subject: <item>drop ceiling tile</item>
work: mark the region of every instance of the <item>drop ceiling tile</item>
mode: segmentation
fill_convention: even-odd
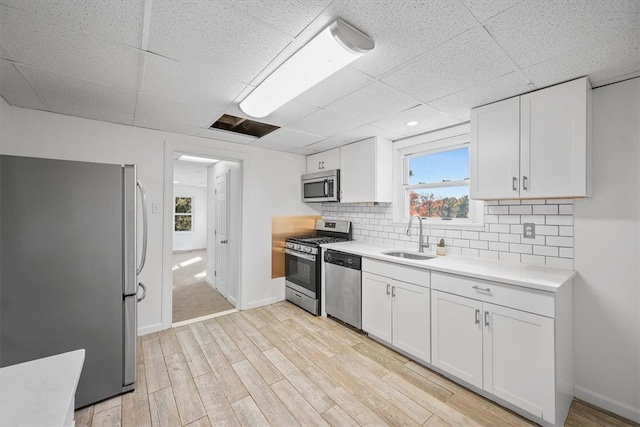
[[[453,39],[384,77],[381,81],[405,93],[410,94],[425,103],[470,87],[514,71],[513,65],[499,51],[497,47],[481,34],[479,29],[473,29]]]
[[[320,152],[306,147],[301,147],[303,148],[299,148],[292,151],[293,153],[302,155],[306,156]],[[313,145],[312,145],[308,147],[313,147]]]
[[[301,119],[288,125],[287,128],[298,130],[304,132],[328,137],[360,126],[362,123],[358,122],[347,116],[335,114],[329,111],[321,109]]]
[[[523,1],[524,0],[461,0],[467,8],[476,18],[479,22],[483,22],[499,14]]]
[[[422,105],[409,109],[394,115],[371,123],[371,125],[378,127],[387,131],[394,135],[396,139],[400,137],[422,133],[431,130],[445,127],[460,123],[458,119],[443,113],[427,105]],[[410,121],[415,121],[419,124],[409,127],[406,123]]]
[[[218,75],[229,76],[244,83],[249,83],[281,51],[292,41],[290,37],[223,3],[218,2],[155,0],[152,8],[148,50],[183,62],[195,64],[206,68]]]
[[[321,108],[373,82],[373,79],[361,72],[350,67],[346,67],[336,73],[305,92],[295,99]]]
[[[303,32],[302,37],[314,34],[338,16],[372,38],[375,43],[375,48],[354,62],[353,67],[373,77],[379,77],[396,67],[406,62],[469,29],[473,24],[454,1],[390,1],[378,0],[372,1],[353,0],[349,1],[335,1]]]
[[[611,0],[603,1],[581,0],[556,0],[552,1],[526,1],[519,4],[485,23],[485,27],[496,41],[521,69],[563,54],[568,54],[576,50],[591,46],[600,41],[631,30],[637,27],[640,2],[636,0]]]
[[[241,13],[249,15],[258,20],[294,38],[304,30],[310,22],[314,20],[331,2],[331,0],[260,0],[248,1],[224,0],[227,4],[238,9]]]
[[[36,19],[22,12],[6,7],[0,6],[0,38],[11,56],[16,62],[60,74],[125,89],[136,90],[137,85],[140,53],[135,49],[102,41],[82,33],[56,27],[47,23],[41,19]]]
[[[383,130],[370,125],[365,125],[322,140],[311,145],[306,146],[304,147],[315,152],[321,152],[372,137],[377,136],[390,139],[392,139],[385,135]]]
[[[285,128],[281,128],[263,137],[256,140],[251,146],[257,146],[265,148],[276,147],[289,147],[292,149],[303,147],[323,139],[323,136],[306,133]]]
[[[114,42],[127,44],[140,49],[144,8],[144,0],[107,1],[103,0],[66,1],[38,0],[0,0],[0,3],[47,20],[51,24],[58,26],[63,26],[95,35]]]
[[[152,97],[144,94],[139,94],[135,115],[134,125],[149,128],[163,130],[191,135],[197,135],[201,133],[204,127],[208,127],[211,122],[211,112],[205,108],[169,101],[159,98]]]
[[[146,53],[145,58],[145,68],[141,93],[168,100],[196,106],[208,107],[215,111],[222,111],[230,104],[247,85],[219,76],[194,66],[156,55]],[[218,117],[211,116],[212,121]]]
[[[530,83],[518,72],[514,72],[480,84],[445,97],[430,102],[429,105],[449,115],[464,121],[470,120],[470,109],[476,107],[531,91],[537,88],[528,84]]]
[[[360,123],[368,123],[386,117],[420,104],[415,99],[408,96],[393,89],[388,86],[378,82],[374,83],[364,87],[327,106],[326,110],[337,115],[342,115]]]
[[[131,113],[135,112],[136,93],[107,86],[88,81],[60,75],[30,67],[18,66],[19,70],[29,82],[37,94],[44,98],[46,102],[52,105],[57,104],[77,105],[79,107],[89,107],[121,113]]]
[[[539,63],[522,71],[536,86],[543,87],[582,76],[588,75],[592,85],[611,80],[613,78],[640,71],[640,28],[600,42],[586,48]]]
[[[50,107],[46,104],[42,98],[37,95],[29,84],[10,61],[0,60],[0,95],[11,105],[15,106],[40,110],[49,110]]]
[[[13,60],[13,59],[6,48],[4,46],[1,39],[0,40],[0,59],[6,59],[14,61]]]
[[[56,102],[52,103],[51,111],[62,114],[113,123],[128,125],[133,125],[134,121],[134,114],[120,111],[113,111],[85,105],[77,104],[67,104]]]

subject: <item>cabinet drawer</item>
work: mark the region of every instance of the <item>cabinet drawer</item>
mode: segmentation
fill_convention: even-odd
[[[555,317],[554,303],[555,299],[552,293],[477,279],[437,272],[431,272],[431,285],[433,289],[478,300],[529,312],[553,318]]]
[[[430,287],[430,271],[418,268],[403,266],[398,264],[380,261],[367,258],[362,258],[362,270],[368,272],[396,280],[411,283],[425,287]]]

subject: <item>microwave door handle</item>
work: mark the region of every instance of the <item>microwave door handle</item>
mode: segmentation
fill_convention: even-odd
[[[328,181],[326,178],[324,181],[324,196],[327,197],[329,196],[329,186]]]

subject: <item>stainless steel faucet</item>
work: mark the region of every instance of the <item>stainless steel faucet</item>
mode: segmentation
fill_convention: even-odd
[[[418,218],[419,222],[419,233],[418,252],[424,252],[424,247],[429,248],[428,237],[426,243],[424,243],[423,228],[423,221],[420,215],[416,214],[411,216],[406,233],[407,237],[411,235],[411,229],[414,218]]]

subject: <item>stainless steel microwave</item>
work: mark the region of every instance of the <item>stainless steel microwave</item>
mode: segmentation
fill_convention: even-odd
[[[302,176],[302,201],[307,203],[312,202],[339,202],[340,186],[339,187],[340,177],[340,171],[337,169],[324,171],[303,175]]]

